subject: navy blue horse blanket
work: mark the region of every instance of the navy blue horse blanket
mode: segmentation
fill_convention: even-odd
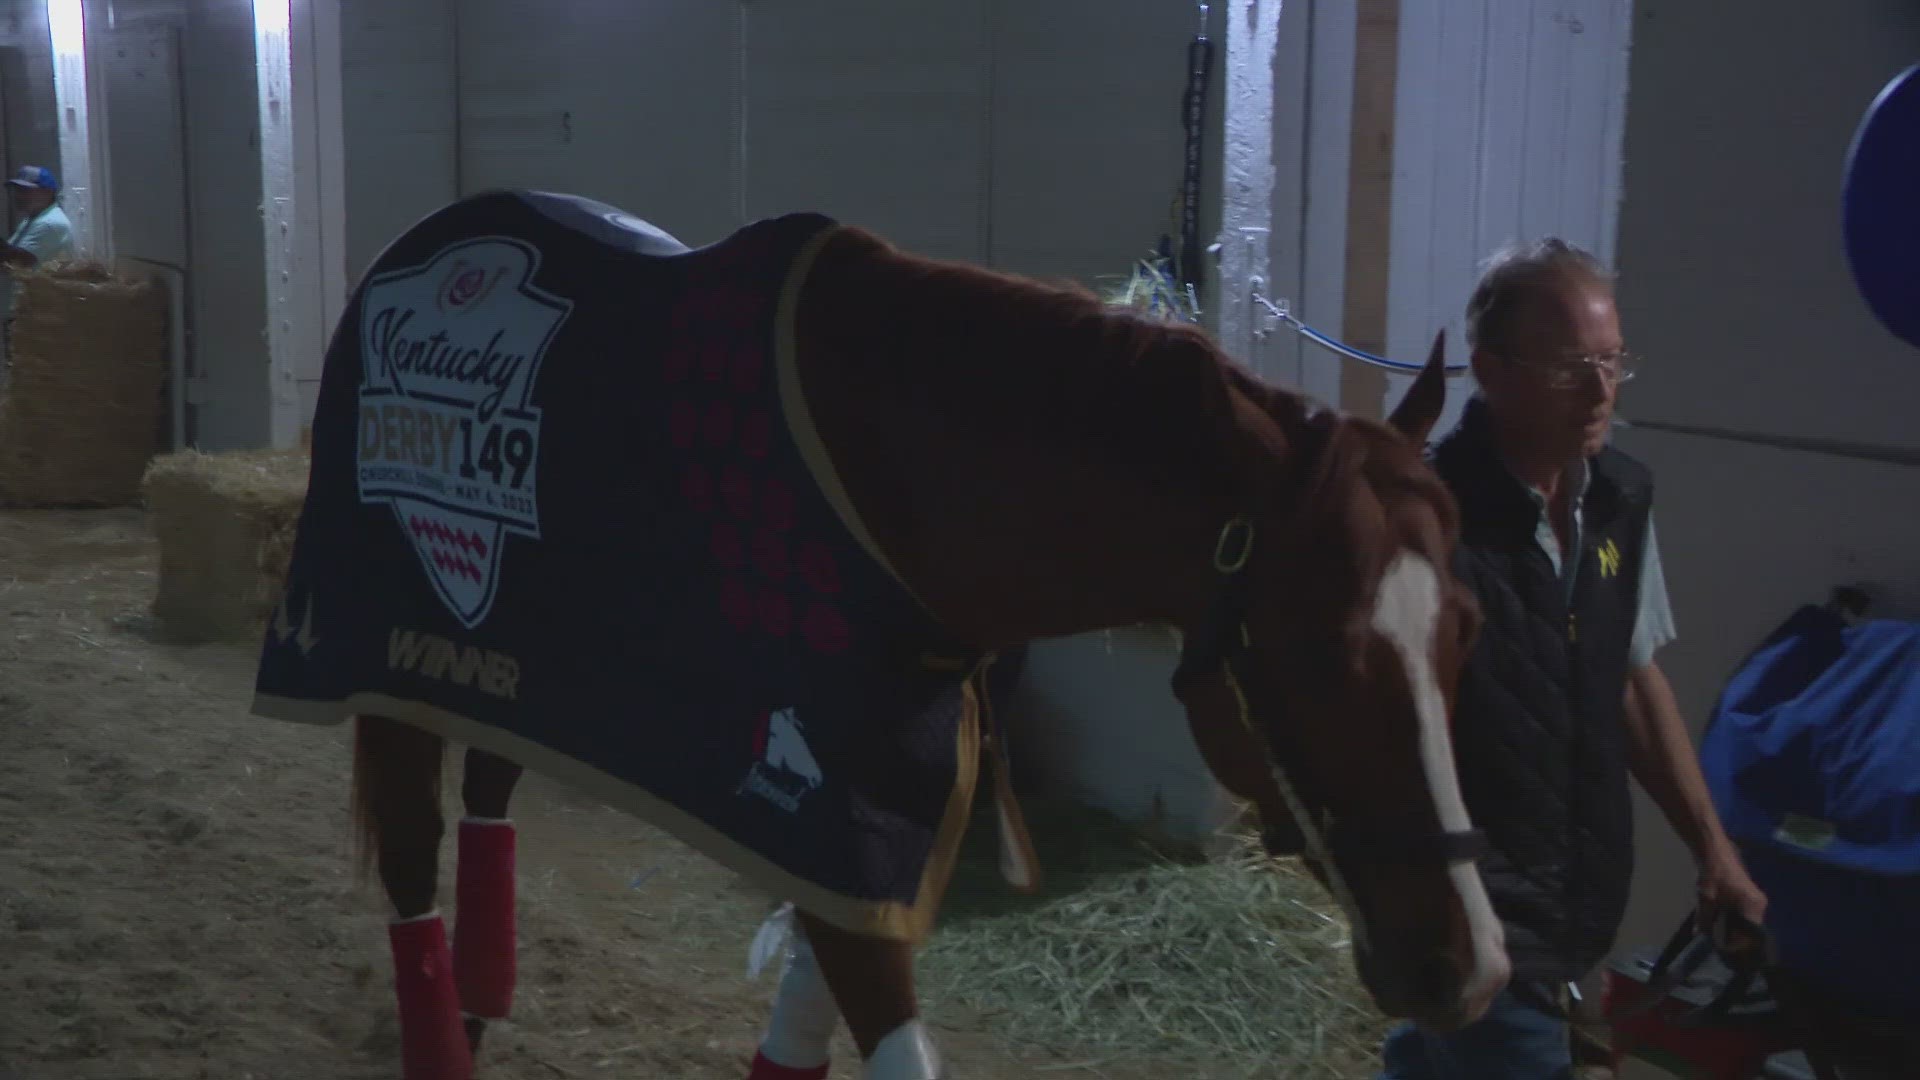
[[[358,713],[389,717],[501,755],[633,812],[799,906],[850,930],[912,940],[925,933],[968,816],[980,746],[971,673],[983,658],[949,640],[885,560],[850,504],[811,420],[795,357],[795,312],[815,254],[840,225],[816,213],[760,221],[698,251],[613,208],[561,194],[498,192],[463,199],[426,218],[393,242],[358,285],[328,350],[313,428],[311,476],[282,602],[262,649],[253,711],[271,718],[332,725]]]

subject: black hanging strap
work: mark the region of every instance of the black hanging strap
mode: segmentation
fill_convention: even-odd
[[[1199,221],[1202,198],[1201,186],[1208,91],[1215,46],[1207,35],[1205,22],[1208,4],[1200,5],[1202,22],[1199,33],[1189,45],[1187,82],[1183,96],[1182,122],[1185,131],[1184,172],[1181,197],[1180,226],[1181,231],[1178,270],[1180,284],[1197,300],[1202,292],[1203,268]]]

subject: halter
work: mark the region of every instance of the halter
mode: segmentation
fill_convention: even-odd
[[[1179,663],[1170,680],[1176,696],[1207,675],[1223,673],[1236,684],[1250,683],[1240,668],[1253,643],[1245,618],[1251,595],[1246,571],[1255,547],[1256,531],[1250,514],[1236,515],[1219,532],[1213,559],[1218,585],[1205,618],[1184,639]],[[1266,757],[1270,771],[1297,817],[1312,817],[1301,826],[1317,830],[1330,857],[1442,868],[1457,862],[1478,859],[1488,850],[1484,834],[1478,829],[1408,833],[1365,829],[1338,821],[1328,810],[1304,807],[1265,735],[1256,730],[1254,736]],[[1253,723],[1242,695],[1241,720],[1251,728]],[[1269,824],[1266,831],[1270,839],[1274,827]]]

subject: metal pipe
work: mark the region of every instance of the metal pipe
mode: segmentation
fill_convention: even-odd
[[[1724,428],[1670,422],[1617,418],[1612,422],[1616,428],[1653,430],[1711,439],[1810,452],[1846,458],[1915,467],[1920,467],[1920,449],[1849,441],[1821,437],[1742,432]],[[1289,312],[1284,300],[1276,303],[1256,292],[1252,298],[1271,316],[1315,344],[1340,355],[1402,374],[1416,374],[1422,369],[1421,365],[1391,360],[1349,346],[1307,325]],[[1469,370],[1469,365],[1448,365],[1447,374],[1453,376]]]

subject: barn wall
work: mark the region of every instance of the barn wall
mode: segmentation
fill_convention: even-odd
[[[457,196],[454,0],[340,0],[340,51],[345,193],[343,277],[353,284],[394,236]]]
[[[531,186],[577,191],[624,207],[694,244],[711,242],[750,219],[800,208],[819,209],[876,229],[915,251],[1083,280],[1124,271],[1166,228],[1180,165],[1179,96],[1195,9],[1141,0],[1120,4],[1081,0],[1041,5],[979,0],[930,7],[861,0],[809,5],[579,3],[536,20],[533,0],[472,0],[459,8],[460,187]]]
[[[280,303],[303,412],[309,409],[321,352],[349,285],[392,236],[459,193],[512,184],[578,191],[626,206],[696,243],[711,242],[747,219],[809,205],[879,228],[912,249],[1082,280],[1122,271],[1166,229],[1180,162],[1178,101],[1192,9],[1135,0],[1122,10],[1090,0],[1045,7],[981,0],[929,14],[871,0],[847,0],[802,14],[776,5],[575,3],[559,9],[520,0],[295,0],[288,105],[296,119],[290,190],[286,262],[297,303]],[[273,403],[286,392],[270,371],[259,113],[249,0],[115,0],[116,48],[145,49],[155,26],[174,29],[182,120],[176,166],[145,120],[161,117],[162,103],[110,92],[112,115],[142,134],[115,142],[116,207],[137,219],[138,245],[189,259],[197,439],[208,448],[264,444],[274,435]],[[172,191],[126,192],[152,161],[192,210],[180,221]]]
[[[1613,262],[1617,225],[1632,2],[1614,0],[1402,0],[1387,271],[1387,321],[1383,354],[1398,361],[1423,362],[1436,330],[1446,329],[1453,363],[1465,363],[1464,308],[1483,259],[1502,243],[1553,234],[1592,250],[1604,262]],[[1436,430],[1450,429],[1474,389],[1469,375],[1451,381],[1447,409]],[[1387,375],[1384,403],[1347,402],[1360,411],[1391,407],[1411,382],[1411,376]]]
[[[266,293],[258,101],[251,5],[245,0],[194,0],[188,6],[181,44],[186,106],[186,153],[191,220],[194,365],[201,380],[196,435],[203,450],[259,446],[269,442],[269,358],[266,337]]]
[[[1920,358],[1871,319],[1844,263],[1839,226],[1839,186],[1846,149],[1865,109],[1882,85],[1920,54],[1920,12],[1903,0],[1865,0],[1826,7],[1812,20],[1793,0],[1756,0],[1733,20],[1686,0],[1639,0],[1635,19],[1619,258],[1621,307],[1630,346],[1645,355],[1644,372],[1623,394],[1623,410],[1647,418],[1747,430],[1920,445],[1911,405],[1920,398]],[[1920,470],[1666,434],[1624,433],[1620,443],[1658,470],[1660,533],[1680,634],[1661,658],[1697,733],[1720,686],[1744,653],[1799,603],[1821,600],[1835,583],[1860,579],[1889,587],[1909,610],[1920,606]],[[1639,879],[1622,946],[1655,948],[1690,898],[1691,867],[1654,810],[1641,800]]]
[[[172,283],[186,282],[187,352],[198,439],[206,448],[257,445],[266,437],[265,291],[252,16],[250,0],[114,0],[110,20],[98,4],[89,20],[89,123],[107,130],[93,164],[114,254],[161,266]],[[44,6],[39,0],[12,0],[0,7],[0,77],[4,84],[7,168],[32,163],[58,167],[58,142]]]
[[[452,0],[293,0],[290,61],[276,95],[292,127],[274,166],[273,219],[267,220],[260,137],[261,112],[251,0],[115,0],[113,25],[95,44],[95,60],[104,70],[105,95],[91,107],[108,111],[116,254],[186,269],[191,435],[204,450],[287,443],[311,413],[324,350],[351,282],[391,236],[455,195]],[[269,352],[268,241],[280,247],[274,320],[286,322],[284,370],[276,377]],[[24,121],[8,123],[14,145],[33,132]],[[7,110],[22,113],[29,94],[8,94]],[[46,51],[43,21],[38,54],[23,48],[29,64]]]
[[[0,6],[0,98],[0,124],[4,125],[4,169],[9,175],[23,165],[35,164],[58,169],[60,148],[54,92],[53,60],[44,4],[39,0],[9,0]]]

